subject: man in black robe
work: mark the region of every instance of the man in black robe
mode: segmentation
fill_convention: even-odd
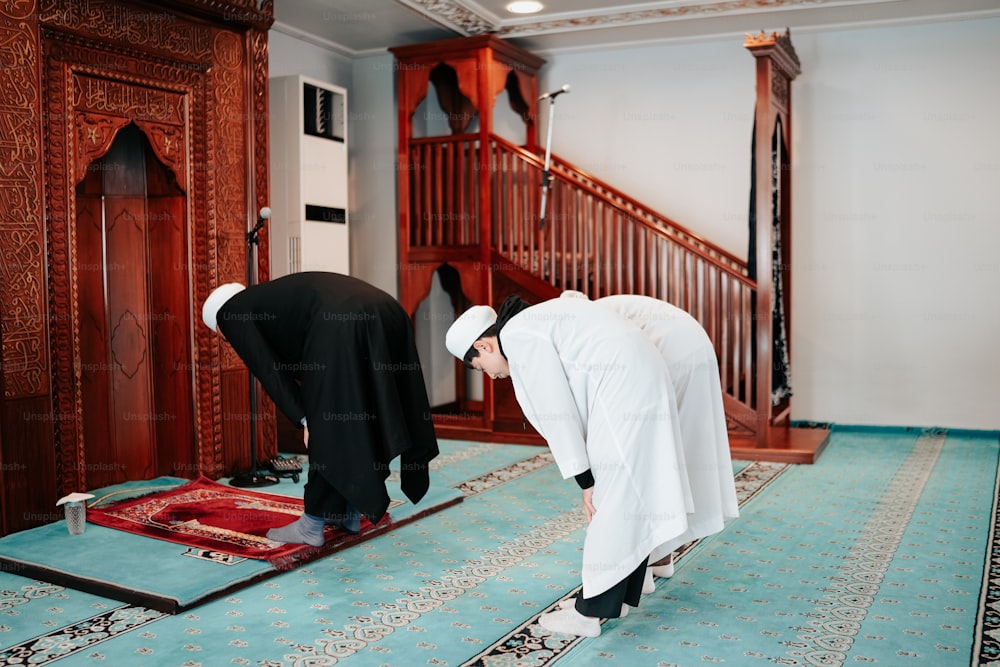
[[[304,514],[295,523],[267,532],[270,540],[322,546],[324,522],[337,524],[357,533],[361,514],[376,523],[386,512],[390,501],[385,486],[390,460],[401,457],[401,491],[416,504],[429,488],[428,464],[439,452],[410,318],[397,301],[386,293],[358,279],[344,275],[320,272],[293,273],[246,289],[234,282],[219,287],[206,299],[202,314],[206,325],[222,334],[248,367],[281,412],[304,430],[310,465],[304,492]]]

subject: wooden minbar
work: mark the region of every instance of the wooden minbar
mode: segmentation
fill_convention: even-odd
[[[792,427],[790,389],[791,251],[791,82],[801,69],[787,33],[749,36],[746,44],[758,61],[754,160],[756,189],[751,235],[756,245],[747,262],[554,154],[548,174],[536,138],[539,58],[491,35],[471,37],[391,49],[397,59],[400,301],[413,316],[438,279],[456,316],[473,303],[498,306],[508,294],[518,293],[531,303],[558,296],[565,289],[581,290],[594,299],[611,294],[642,294],[667,301],[689,312],[703,325],[716,348],[733,456],[740,458],[812,463],[827,442],[827,430]],[[526,424],[508,382],[483,379],[481,397],[470,389],[469,371],[455,363],[456,401],[436,411],[435,422],[441,436],[465,439],[541,443],[539,436]],[[499,136],[494,111],[500,92],[524,124],[523,142]],[[438,106],[434,127],[416,112],[430,94],[432,84]],[[543,179],[547,182],[546,216],[539,215]]]

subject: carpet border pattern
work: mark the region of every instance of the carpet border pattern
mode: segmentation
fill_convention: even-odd
[[[46,634],[29,639],[8,647],[0,651],[0,666],[26,665],[41,666],[91,648],[100,643],[150,624],[165,616],[164,613],[142,607],[123,605],[57,629]]]
[[[1000,474],[998,474],[993,493],[993,501],[981,589],[976,622],[974,640],[970,664],[974,667],[1000,667],[1000,544],[997,539],[1000,529]]]
[[[925,486],[940,456],[945,440],[945,435],[934,434],[918,437],[909,456],[902,463],[874,507],[870,517],[854,543],[837,576],[830,579],[824,596],[817,601],[806,625],[797,628],[798,640],[787,654],[793,659],[789,664],[831,667],[840,667],[846,662],[855,638],[878,594],[885,575],[902,541]],[[915,658],[901,648],[898,654],[901,658]]]
[[[503,467],[462,483],[454,487],[461,491],[464,497],[471,497],[490,490],[554,463],[554,459],[551,452],[547,451]]]

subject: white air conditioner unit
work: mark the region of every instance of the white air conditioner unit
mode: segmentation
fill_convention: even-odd
[[[276,277],[302,271],[325,271],[350,274],[348,203],[347,95],[346,89],[298,75],[270,78],[270,176],[272,217],[269,222],[271,276]]]

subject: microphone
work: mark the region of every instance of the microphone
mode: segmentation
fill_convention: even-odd
[[[557,96],[561,94],[570,92],[570,84],[565,84],[557,90],[550,92],[546,93],[540,96],[537,101],[541,101],[547,99],[553,99]]]
[[[262,207],[259,211],[256,224],[251,230],[247,232],[247,239],[249,244],[256,244],[258,241],[258,233],[263,228],[265,223],[271,216],[271,209],[268,207]]]

